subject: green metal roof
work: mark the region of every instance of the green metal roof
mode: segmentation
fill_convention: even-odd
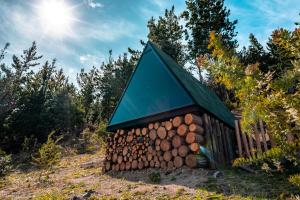
[[[149,44],[145,49],[142,55],[118,104],[113,114],[109,123],[109,126],[115,126],[122,123],[131,121],[165,112],[195,104],[193,100],[187,92],[172,74],[156,54]]]
[[[188,92],[197,104],[224,122],[234,128],[234,117],[233,115],[224,103],[220,100],[218,96],[205,85],[203,84],[194,77],[181,66],[176,63],[171,57],[158,48],[152,43],[148,41],[148,43],[154,50],[161,59],[170,70],[171,70],[178,80],[178,81],[182,83],[184,87]]]
[[[169,56],[150,42],[148,42],[134,71],[110,119],[108,128],[118,125],[126,126],[126,123],[134,121],[143,118],[152,116],[161,113],[193,105],[197,105],[232,127],[234,127],[234,117],[222,101],[208,88],[196,79],[182,67],[180,66]]]

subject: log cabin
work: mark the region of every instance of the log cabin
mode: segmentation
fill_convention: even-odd
[[[132,74],[114,111],[111,116],[107,129],[112,133],[107,140],[108,144],[106,152],[106,157],[104,170],[108,171],[112,170],[117,171],[141,169],[151,167],[161,168],[165,170],[171,170],[186,165],[192,168],[199,167],[207,167],[228,166],[236,156],[236,144],[234,128],[234,117],[230,111],[217,95],[176,62],[153,43],[148,42]]]

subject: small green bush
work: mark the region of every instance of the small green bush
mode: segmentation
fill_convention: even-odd
[[[159,172],[153,172],[149,174],[149,180],[153,183],[160,183],[161,181],[161,176]]]
[[[53,130],[48,136],[47,142],[42,145],[38,152],[38,153],[37,157],[33,157],[33,162],[38,166],[42,168],[50,168],[56,164],[58,163],[61,158],[62,153],[61,148],[61,146],[57,144],[62,138],[63,137],[60,137],[57,139],[56,140],[52,139],[52,135],[53,136],[55,132]]]
[[[77,152],[81,153],[88,153],[98,151],[105,151],[106,144],[105,141],[108,134],[106,131],[106,124],[104,123],[100,123],[99,127],[96,131],[89,128],[85,128],[80,134],[80,139],[79,137],[80,145]]]
[[[296,186],[300,188],[300,174],[294,174],[296,175],[291,175],[289,178],[289,182]]]
[[[11,156],[6,154],[3,150],[0,149],[0,176],[2,176],[6,174],[11,168]]]
[[[97,128],[96,132],[101,138],[105,139],[110,133],[111,132],[106,131],[107,126],[107,122],[103,121],[102,120],[99,124],[98,128]]]

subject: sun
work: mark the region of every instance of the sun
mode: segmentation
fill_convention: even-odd
[[[57,36],[61,37],[66,35],[67,34],[71,31],[72,31],[72,26],[75,20],[75,19],[73,15],[73,8],[69,5],[63,0],[41,0],[37,6],[36,6],[38,18],[39,21],[42,29],[45,34],[53,36]]]

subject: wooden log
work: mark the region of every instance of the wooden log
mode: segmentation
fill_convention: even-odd
[[[121,164],[121,163],[123,160],[123,156],[119,155],[117,159],[117,163],[120,164]]]
[[[152,154],[154,150],[152,146],[148,146],[147,148],[147,152],[151,154]]]
[[[181,157],[185,157],[188,153],[188,147],[185,145],[181,145],[178,149],[178,155]]]
[[[218,160],[216,158],[216,152],[215,142],[211,125],[211,121],[209,116],[206,114],[204,114],[204,118],[205,132],[205,137],[207,141],[207,146],[208,150],[212,153],[212,158],[210,164],[211,168],[214,169],[216,168],[216,162],[214,161]]]
[[[201,126],[198,125],[193,123],[194,124],[190,124],[189,127],[189,131],[192,132],[196,132],[198,134],[204,134],[205,131],[204,130]]]
[[[147,160],[150,161],[153,159],[153,155],[150,153],[148,153],[147,156]]]
[[[239,157],[242,157],[243,155],[241,140],[240,134],[240,130],[238,122],[238,120],[235,120],[235,128],[236,138],[238,146]]]
[[[167,162],[171,160],[172,159],[172,155],[170,151],[165,151],[167,152],[164,152],[163,156],[163,160],[167,161]]]
[[[193,123],[197,124],[201,126],[203,123],[201,117],[198,116],[190,113],[191,114],[186,114],[184,118],[184,122],[188,125],[192,124]]]
[[[188,144],[197,143],[204,145],[205,143],[205,138],[201,135],[199,135],[194,132],[189,132],[187,135],[185,140]]]
[[[128,161],[131,162],[133,161],[133,156],[129,156]]]
[[[154,125],[154,129],[156,129],[156,130],[160,127],[160,123],[159,122],[155,122]]]
[[[224,124],[220,122],[221,134],[221,138],[223,142],[225,156],[225,160],[226,164],[230,164],[229,154],[229,150],[228,148],[229,144],[226,138],[224,126]]]
[[[165,128],[163,127],[159,127],[157,130],[157,134],[160,139],[162,139],[166,138],[167,134],[167,132]]]
[[[264,148],[264,151],[267,151],[268,149],[267,145],[265,132],[263,122],[260,118],[259,123],[260,131],[262,135],[263,144]]]
[[[154,124],[153,123],[149,123],[148,125],[148,129],[151,130],[154,128]]]
[[[141,130],[142,129],[138,128],[135,130],[135,134],[138,136],[142,135],[141,134]]]
[[[158,168],[160,167],[160,163],[161,162],[157,161],[155,162],[155,166],[153,167]]]
[[[256,123],[254,126],[254,131],[256,143],[256,145],[258,152],[262,153],[262,149],[261,144],[260,137],[257,127]]]
[[[115,171],[120,171],[120,166],[121,165],[117,164],[115,166]]]
[[[138,161],[137,160],[133,160],[131,164],[131,168],[133,169],[137,169],[138,165]]]
[[[176,156],[174,159],[174,163],[173,161],[174,164],[175,169],[176,168],[180,168],[183,164],[183,160],[180,156]]]
[[[173,147],[176,148],[180,147],[184,142],[182,138],[179,136],[177,135],[173,137],[172,142]]]
[[[158,151],[162,150],[161,149],[159,145],[157,145],[156,147],[155,145],[155,150]]]
[[[152,169],[155,165],[155,161],[154,160],[150,160],[149,164],[151,168],[152,166]]]
[[[197,160],[195,156],[196,155],[190,154],[186,156],[185,161],[185,162],[188,167],[193,168],[197,167]]]
[[[199,152],[200,148],[200,145],[197,143],[193,143],[189,145],[190,150],[194,152]]]
[[[122,155],[125,156],[128,154],[128,148],[129,147],[125,146],[122,151]]]
[[[149,135],[150,139],[154,141],[157,137],[157,135],[156,130],[152,129],[149,133]]]
[[[144,165],[144,162],[143,161],[139,161],[138,164],[138,169],[143,169]]]
[[[178,127],[183,123],[183,117],[179,116],[178,116],[176,117],[172,120],[172,122],[173,126],[177,128]]]
[[[253,143],[252,133],[248,134],[247,133],[250,148],[250,152],[252,156],[255,156],[255,151]]]
[[[162,151],[166,151],[170,150],[171,146],[170,142],[166,139],[162,140],[160,144],[160,148]]]
[[[173,161],[168,161],[167,164],[167,170],[170,171],[174,169],[174,165]]]
[[[158,157],[158,159],[160,162],[164,160],[164,159],[163,155],[162,155]]]
[[[188,126],[184,124],[181,124],[177,129],[177,134],[181,136],[185,136],[187,134],[188,130]]]
[[[120,163],[120,168],[119,166],[120,170],[120,171],[124,171],[125,169],[125,162],[121,162],[123,163]]]
[[[145,168],[149,167],[149,161],[145,160],[147,161],[144,161],[144,167],[147,167]]]
[[[173,148],[171,152],[172,156],[175,157],[178,155],[178,149],[177,148]]]
[[[167,138],[169,139],[173,138],[176,134],[176,131],[174,130],[169,130],[167,134]]]
[[[131,134],[126,137],[126,142],[129,143],[133,141],[133,136]]]
[[[143,136],[147,135],[148,131],[148,130],[149,129],[144,127],[142,130],[142,134]]]
[[[165,161],[161,161],[160,163],[160,167],[164,170],[168,169],[167,168],[167,163]]]
[[[191,168],[202,167],[207,167],[208,163],[207,159],[204,157],[200,157],[194,154],[188,154],[190,155],[186,156],[185,161],[186,165]]]
[[[162,139],[157,138],[155,141],[155,145],[158,146],[160,146],[161,140]]]
[[[250,153],[249,147],[247,139],[246,134],[241,131],[241,132],[242,139],[244,147],[247,157],[250,157],[251,156]],[[240,130],[241,130],[241,125],[239,120],[239,124]]]
[[[128,161],[125,163],[125,168],[126,170],[130,170],[131,168],[131,163],[132,162]]]
[[[165,124],[166,131],[167,129],[168,131],[172,129],[173,127],[173,125],[171,121],[166,121]]]

